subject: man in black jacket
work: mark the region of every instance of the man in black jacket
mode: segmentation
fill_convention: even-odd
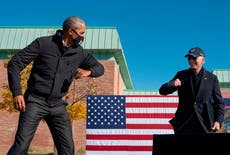
[[[12,91],[15,108],[19,110],[20,112],[18,127],[14,142],[7,155],[26,155],[31,142],[40,121],[44,119],[47,123],[50,130],[59,155],[74,155],[74,145],[72,135],[72,128],[68,113],[66,110],[66,102],[61,99],[66,94],[71,83],[74,78],[81,78],[90,76],[93,77],[98,77],[104,74],[104,67],[92,56],[84,50],[80,44],[83,40],[86,27],[85,22],[81,19],[75,16],[70,16],[63,23],[63,30],[57,30],[56,34],[52,36],[41,37],[36,39],[29,45],[14,55],[8,65],[8,79],[11,92]],[[20,72],[33,60],[33,65],[28,83],[28,87],[23,97],[20,81]]]
[[[198,47],[194,47],[189,50],[188,54],[184,56],[188,58],[188,61],[190,68],[188,69],[177,72],[177,73],[171,81],[162,85],[159,90],[160,94],[165,95],[171,94],[175,91],[178,91],[179,101],[178,107],[174,118],[170,122],[174,129],[175,134],[198,134],[215,132],[219,130],[224,119],[224,102],[220,91],[218,79],[215,75],[203,68],[203,65],[205,61],[205,54],[203,50]]]

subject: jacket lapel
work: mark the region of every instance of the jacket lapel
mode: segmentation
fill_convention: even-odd
[[[193,98],[195,99],[195,89],[193,83],[193,79],[192,70],[190,73],[189,79],[190,77],[190,84],[192,91]]]
[[[197,94],[197,99],[199,97],[201,92],[202,88],[205,88],[206,83],[205,85],[207,78],[208,80],[207,76],[207,72],[204,70],[201,80],[199,88]]]

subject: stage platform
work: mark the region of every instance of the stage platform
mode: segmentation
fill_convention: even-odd
[[[212,133],[214,134],[210,134],[192,135],[193,134],[179,135],[172,134],[166,135],[153,135],[153,150],[152,155],[223,155],[227,154],[226,155],[230,154],[230,133]]]

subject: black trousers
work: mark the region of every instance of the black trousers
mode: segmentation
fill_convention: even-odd
[[[19,121],[14,143],[6,155],[27,155],[28,150],[31,142],[34,136],[36,130],[41,120],[44,119],[46,122],[51,132],[55,145],[57,149],[58,155],[74,155],[74,146],[72,134],[72,128],[68,113],[66,110],[66,105],[63,101],[59,103],[50,105],[45,99],[40,98],[30,95],[25,99],[26,101],[26,112],[20,112]]]

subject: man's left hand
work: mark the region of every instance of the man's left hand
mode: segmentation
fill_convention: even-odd
[[[216,121],[215,123],[214,121],[214,124],[212,128],[212,130],[216,132],[216,131],[220,130],[220,123]]]
[[[81,78],[90,76],[91,72],[90,70],[86,70],[79,68],[78,67],[75,77],[76,79],[80,79]]]

